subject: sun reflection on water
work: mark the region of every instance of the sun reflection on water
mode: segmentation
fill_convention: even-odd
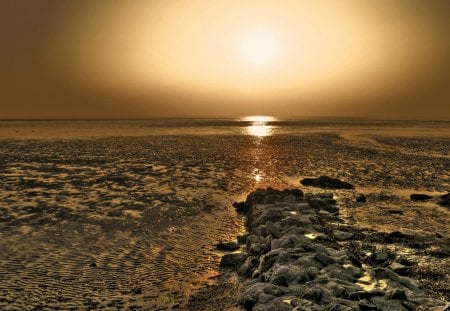
[[[257,137],[264,137],[272,135],[274,131],[275,127],[276,126],[269,125],[266,123],[276,121],[276,119],[270,116],[248,116],[242,118],[241,121],[251,122],[251,125],[247,126],[245,129],[246,134]]]

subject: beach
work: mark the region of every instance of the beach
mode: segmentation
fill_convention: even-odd
[[[432,299],[448,300],[449,232],[449,208],[439,204],[439,197],[450,191],[450,123],[426,121],[306,120],[255,122],[236,120],[175,119],[171,120],[47,121],[0,121],[0,309],[140,309],[144,310],[189,309],[208,309],[212,302],[223,301],[223,308],[240,308],[238,294],[241,279],[232,272],[218,268],[224,253],[216,247],[216,243],[233,241],[247,230],[244,215],[236,212],[232,202],[243,201],[249,193],[259,188],[297,188],[314,195],[330,191],[321,188],[302,185],[299,181],[307,177],[329,176],[350,182],[355,188],[332,191],[342,221],[356,230],[374,232],[373,244],[394,248],[416,264],[422,283]],[[417,244],[387,243],[382,236],[398,231],[411,238]],[[428,200],[410,200],[413,193],[430,195]],[[366,203],[355,201],[359,195],[364,195]],[[435,272],[434,278],[426,280],[430,270]],[[210,302],[195,303],[207,296]]]

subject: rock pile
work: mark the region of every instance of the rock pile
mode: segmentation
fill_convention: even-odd
[[[299,189],[279,191],[269,188],[256,190],[249,195],[245,202],[235,204],[236,209],[246,215],[246,224],[249,234],[245,237],[246,253],[231,253],[224,256],[221,266],[235,266],[239,275],[247,278],[244,292],[241,297],[241,304],[248,310],[260,311],[267,310],[437,310],[446,310],[449,306],[445,302],[428,297],[417,281],[397,274],[406,267],[394,259],[389,266],[376,265],[377,262],[386,262],[391,254],[381,251],[371,255],[374,265],[362,264],[348,253],[342,245],[343,241],[352,240],[352,233],[344,230],[333,230],[327,224],[340,221],[332,194],[304,195]]]

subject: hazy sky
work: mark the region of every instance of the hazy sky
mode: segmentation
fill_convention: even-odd
[[[34,118],[169,117],[176,116],[226,117],[262,114],[286,117],[339,116],[383,118],[421,118],[450,119],[450,0],[340,0],[330,1],[282,0],[266,1],[246,0],[140,0],[130,1],[108,0],[1,0],[0,8],[0,118]]]

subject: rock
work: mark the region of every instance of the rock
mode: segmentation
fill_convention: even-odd
[[[322,253],[316,253],[314,258],[325,266],[327,266],[331,264],[335,263],[335,259]]]
[[[426,310],[443,304],[439,301],[428,296],[416,281],[401,275],[411,269],[400,256],[393,262],[394,255],[383,249],[374,252],[366,257],[362,254],[368,249],[358,244],[362,234],[342,226],[342,218],[324,211],[335,203],[330,193],[320,194],[295,195],[286,191],[269,189],[255,191],[247,197],[245,214],[247,230],[251,233],[246,238],[247,256],[235,253],[227,254],[235,257],[222,257],[221,266],[239,266],[238,274],[248,278],[245,284],[246,289],[241,297],[241,305],[248,310],[312,310],[415,310],[424,305]],[[374,240],[382,244],[401,242],[412,239],[407,235],[396,231],[391,233],[378,233]],[[352,239],[355,233],[355,254],[351,249],[353,244],[337,242]]]
[[[234,209],[235,208],[238,213],[245,213],[247,210],[247,204],[244,202],[234,202],[233,205]]]
[[[270,301],[265,303],[263,303],[259,304],[259,303],[254,306],[252,310],[255,311],[275,311],[273,310],[282,311],[288,311],[293,310],[291,306],[285,302],[284,302],[282,298],[275,298]]]
[[[266,223],[266,226],[269,232],[276,238],[280,238],[282,236],[279,230],[274,223],[273,223],[269,221],[269,222]]]
[[[132,293],[138,295],[138,294],[142,294],[142,289],[139,287],[134,287],[131,291]]]
[[[342,181],[336,178],[332,178],[327,176],[321,176],[317,178],[305,178],[300,181],[301,184],[305,186],[311,186],[320,188],[331,189],[354,189],[354,186],[348,182]]]
[[[263,290],[266,294],[278,297],[283,295],[285,292],[279,287],[275,285],[271,284],[267,284],[264,288]]]
[[[361,194],[356,197],[356,202],[363,203],[365,203],[367,200],[365,195]]]
[[[387,252],[383,251],[376,251],[378,252],[374,252],[371,256],[371,259],[375,261],[377,263],[382,263],[388,260],[389,258],[389,254]]]
[[[237,238],[238,243],[243,244],[247,243],[246,242],[247,236],[249,235],[245,234],[243,235],[238,235]]]
[[[299,198],[303,197],[304,194],[302,190],[298,189],[286,189],[281,192],[288,195],[291,195],[297,198]]]
[[[89,265],[89,267],[97,267],[97,263],[94,261],[95,262],[91,262]]]
[[[359,306],[359,310],[364,311],[374,311],[378,310],[377,306],[374,304],[366,300],[362,300],[364,301],[360,301],[358,305]]]
[[[334,230],[333,233],[334,237],[339,241],[343,241],[351,239],[353,236],[353,234],[351,233],[338,230]]]
[[[391,209],[392,210],[388,210],[388,213],[392,215],[403,215],[403,211],[399,210]]]
[[[443,206],[450,207],[450,193],[446,193],[448,194],[442,195],[439,199],[439,204]]]
[[[284,275],[278,275],[274,277],[270,280],[271,285],[272,284],[287,287],[289,286],[289,284]]]
[[[405,275],[409,273],[410,269],[410,268],[397,262],[393,262],[388,268],[392,270],[398,274],[401,275]]]
[[[389,290],[386,292],[386,296],[390,299],[407,300],[407,295],[406,297],[405,291],[404,291],[400,289],[391,289],[393,290]]]
[[[350,293],[349,293],[348,297],[350,300],[354,300],[371,299],[372,297],[379,296],[384,296],[384,292],[380,290],[372,290],[370,291],[358,291]]]
[[[223,243],[221,242],[215,245],[218,250],[227,251],[235,251],[239,249],[240,247],[240,245],[238,243],[234,242],[227,242]]]
[[[220,263],[220,267],[234,267],[239,266],[243,264],[246,258],[245,254],[241,253],[231,253],[229,254],[225,254],[221,259]]]
[[[424,201],[432,199],[432,196],[427,195],[425,194],[421,194],[415,193],[410,195],[410,199],[416,201]]]

